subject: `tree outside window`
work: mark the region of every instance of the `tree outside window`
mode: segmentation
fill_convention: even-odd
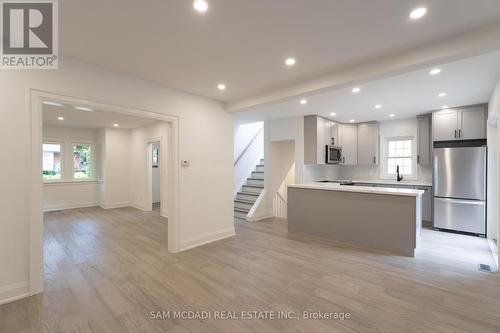
[[[73,161],[74,179],[87,179],[93,177],[92,172],[92,152],[91,145],[87,144],[74,144],[73,147]]]

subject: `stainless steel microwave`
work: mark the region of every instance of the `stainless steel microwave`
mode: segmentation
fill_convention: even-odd
[[[342,148],[338,146],[328,145],[326,147],[326,164],[340,164],[342,161]]]

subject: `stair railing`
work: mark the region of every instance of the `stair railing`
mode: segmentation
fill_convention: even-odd
[[[235,161],[233,166],[236,166],[237,164],[247,151],[258,137],[261,133],[263,130],[263,126],[253,137],[246,146]]]

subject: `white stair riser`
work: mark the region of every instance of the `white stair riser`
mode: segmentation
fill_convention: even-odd
[[[257,194],[260,194],[262,190],[262,188],[248,187],[250,186],[243,185],[242,190],[245,192],[249,192]]]
[[[235,208],[240,208],[249,210],[253,207],[253,203],[247,203],[239,202],[235,202],[234,205]]]
[[[246,219],[247,213],[246,213],[235,211],[234,213],[234,217],[240,218],[242,219]]]
[[[264,166],[256,166],[256,170],[254,171],[260,171],[264,172]]]
[[[262,179],[247,179],[247,184],[250,185],[259,185],[263,186],[264,184],[264,180]]]
[[[264,173],[256,172],[252,172],[251,178],[264,179]]]
[[[237,199],[247,200],[254,201],[254,203],[257,199],[257,197],[255,196],[249,195],[238,193],[237,195]]]

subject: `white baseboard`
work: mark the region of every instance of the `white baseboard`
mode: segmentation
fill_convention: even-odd
[[[185,240],[180,240],[180,251],[184,251],[193,248],[226,238],[231,237],[235,235],[235,230],[233,226],[229,228],[225,229],[200,236]]]
[[[267,213],[263,213],[265,214],[254,215],[250,218],[247,220],[250,222],[255,222],[271,218],[275,217],[272,215],[274,214]]]
[[[29,281],[25,281],[23,282],[17,283],[5,286],[0,287],[0,305],[15,301],[30,296],[29,287]]]
[[[145,211],[147,210],[143,208],[145,207],[139,205],[133,204],[132,203],[127,206],[129,206],[135,208],[139,210]]]
[[[99,206],[99,203],[93,202],[91,203],[69,204],[70,205],[49,205],[44,207],[44,212],[49,212],[61,210],[73,209],[82,208],[95,207]]]
[[[113,204],[99,204],[100,207],[104,209],[111,209],[118,208],[129,207],[132,205],[129,203],[115,203]]]

